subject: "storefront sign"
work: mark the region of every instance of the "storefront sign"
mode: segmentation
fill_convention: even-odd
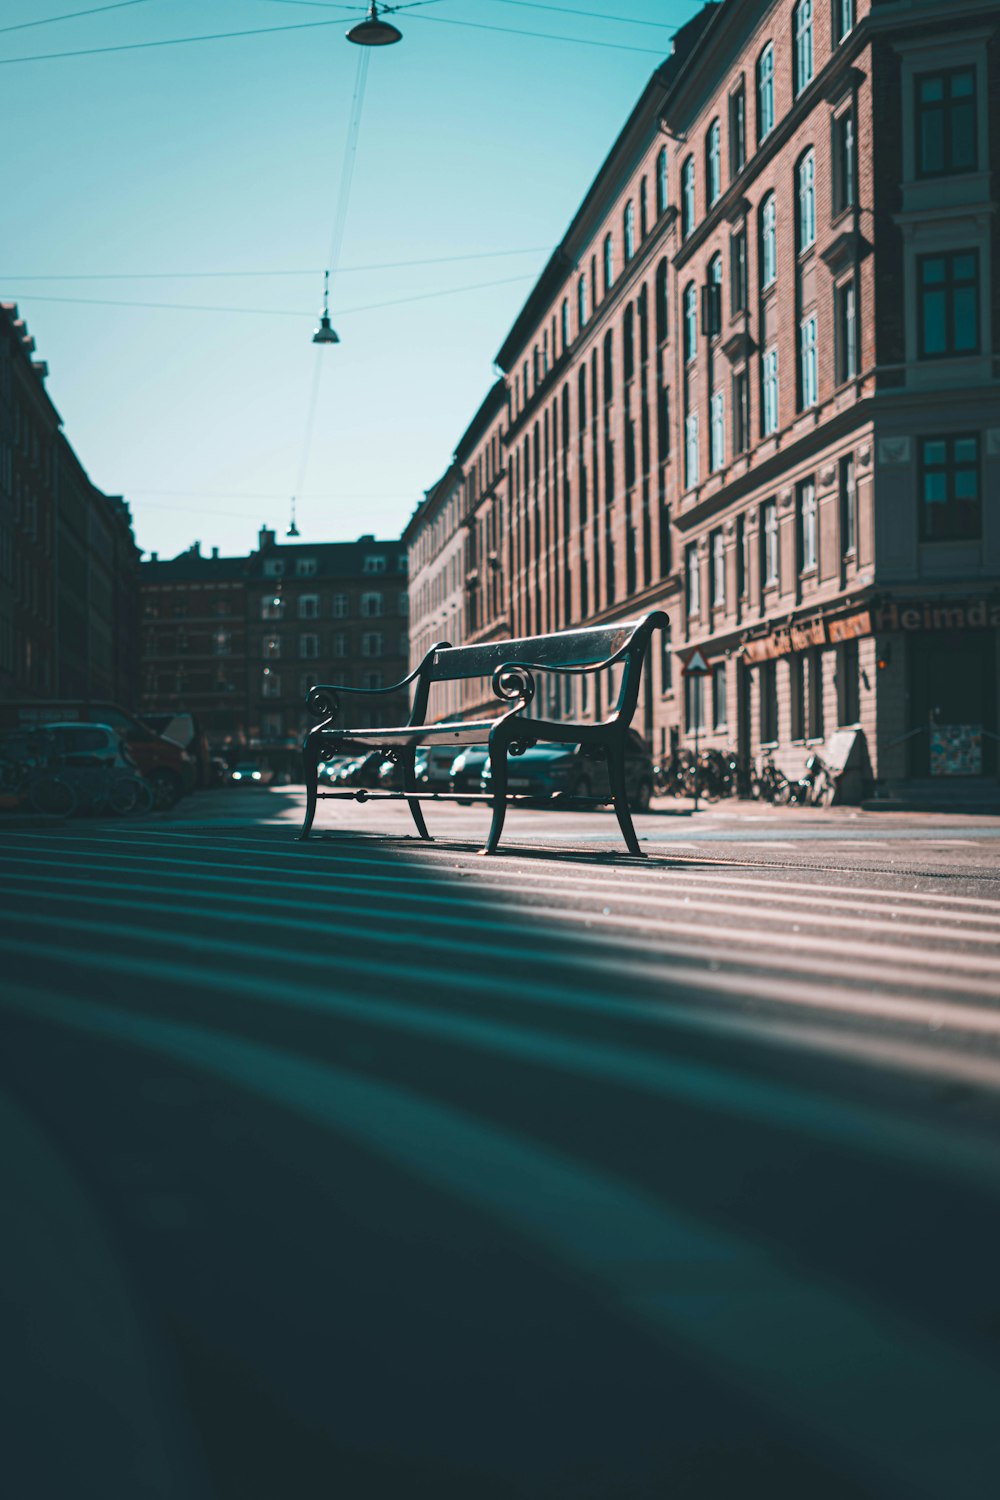
[[[826,624],[822,619],[803,625],[792,625],[789,631],[792,649],[798,651],[826,644],[827,638]]]
[[[875,613],[876,628],[881,632],[896,631],[975,629],[1000,627],[1000,601],[975,598],[957,601],[891,601],[881,606]]]
[[[829,621],[829,640],[834,643],[872,635],[872,621],[870,611],[865,610],[838,620]]]
[[[786,628],[766,636],[746,641],[743,647],[743,657],[746,662],[756,663],[777,658],[790,653],[792,649],[791,634]]]

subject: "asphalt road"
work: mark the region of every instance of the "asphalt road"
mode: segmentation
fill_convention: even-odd
[[[719,807],[693,814],[667,803],[637,821],[647,859],[625,859],[610,815],[512,810],[499,857],[475,855],[488,818],[482,808],[430,808],[434,845],[419,844],[399,807],[324,805],[309,844],[293,842],[298,791],[203,793],[165,819],[0,830],[2,1004],[0,1314],[5,1490],[18,1500],[326,1500],[648,1500],[713,1500],[761,1493],[778,1500],[986,1500],[1000,1471],[1000,819]]]

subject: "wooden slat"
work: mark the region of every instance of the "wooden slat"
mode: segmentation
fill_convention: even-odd
[[[436,652],[430,664],[428,675],[430,681],[450,681],[491,675],[497,667],[512,661],[548,663],[554,666],[575,666],[592,665],[605,660],[624,647],[642,621],[634,620],[610,626],[567,631],[557,634],[447,648]]]

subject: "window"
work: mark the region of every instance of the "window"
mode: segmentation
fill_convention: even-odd
[[[719,390],[712,393],[710,404],[710,470],[714,472],[723,467],[725,460],[725,407],[723,391]]]
[[[283,716],[280,712],[263,712],[261,718],[261,735],[263,740],[270,741],[281,739],[284,733]]]
[[[314,619],[318,617],[319,609],[319,600],[317,595],[300,595],[298,602],[298,619]]]
[[[212,642],[213,654],[221,656],[230,654],[231,650],[231,635],[229,631],[222,629],[218,629],[212,633]]]
[[[662,215],[667,209],[669,202],[669,186],[668,153],[667,146],[662,146],[658,153],[656,163],[656,208],[658,216]]]
[[[694,617],[700,614],[701,605],[700,572],[697,543],[689,543],[685,549],[685,592],[686,610],[688,617]]]
[[[728,723],[727,706],[727,680],[726,665],[724,661],[712,665],[712,699],[713,729],[718,730],[726,729]]]
[[[317,559],[313,558],[300,558],[296,560],[295,571],[297,577],[311,577],[316,575],[317,571]]]
[[[626,263],[631,260],[635,252],[635,215],[633,202],[629,200],[626,205],[623,216],[623,249],[624,259]]]
[[[657,344],[661,344],[667,339],[669,322],[668,309],[668,270],[666,257],[658,263],[655,279],[655,331]]]
[[[343,659],[347,657],[349,653],[349,639],[347,633],[342,631],[334,632],[333,641],[333,654],[335,658]]]
[[[974,435],[954,435],[921,440],[921,539],[927,541],[948,541],[978,539],[981,534],[981,493],[979,439]]]
[[[262,672],[261,685],[261,697],[266,698],[279,698],[281,694],[281,685],[280,676],[272,667],[265,667]]]
[[[738,454],[746,452],[749,446],[749,383],[746,369],[742,368],[733,375],[733,453]]]
[[[262,656],[266,659],[276,659],[281,657],[281,639],[277,636],[266,636],[262,642]]]
[[[317,684],[317,678],[315,673],[304,673],[299,675],[299,696],[306,697],[311,688]]]
[[[798,212],[798,249],[801,254],[815,243],[816,235],[815,178],[815,155],[810,149],[802,158],[797,168]]]
[[[969,67],[919,76],[915,84],[916,116],[916,165],[919,178],[976,171],[978,159],[975,70]]]
[[[762,556],[762,580],[765,587],[776,586],[779,581],[779,538],[777,508],[776,500],[772,499],[762,504],[762,529],[763,535]]]
[[[805,660],[802,654],[796,653],[789,658],[790,692],[790,737],[793,742],[805,740]]]
[[[270,577],[279,578],[283,576],[285,568],[284,560],[270,559],[264,562],[263,569],[263,573],[265,577]]]
[[[836,360],[837,380],[840,385],[857,377],[858,369],[856,302],[855,283],[851,280],[835,288]]]
[[[774,745],[778,737],[778,714],[776,662],[772,660],[762,663],[758,670],[759,684],[759,712],[761,745]]]
[[[659,388],[657,407],[657,445],[658,459],[663,460],[670,454],[670,391],[669,386],[663,385]]]
[[[348,614],[348,595],[338,593],[333,596],[333,614],[334,618],[346,618]]]
[[[691,413],[686,417],[685,432],[685,484],[687,488],[694,488],[699,482],[699,438],[697,413]]]
[[[837,649],[837,681],[838,721],[840,727],[858,724],[860,717],[860,680],[858,643],[855,638],[840,644]]]
[[[725,607],[726,597],[725,552],[723,529],[717,528],[711,533],[710,540],[710,603],[713,610]]]
[[[403,617],[407,617],[409,613],[409,595],[407,591],[400,591],[397,600],[397,607],[399,615]]]
[[[587,280],[585,272],[580,275],[577,287],[578,318],[580,330],[586,325],[588,314]]]
[[[800,385],[801,409],[806,410],[818,404],[818,361],[817,338],[817,318],[815,312],[801,322],[800,327],[799,351],[800,355]]]
[[[747,260],[747,237],[745,227],[734,233],[730,238],[731,313],[735,315],[746,310],[748,301]]]
[[[738,600],[743,599],[747,592],[748,573],[747,562],[747,542],[746,519],[745,514],[741,513],[736,519],[735,530],[736,595]]]
[[[970,250],[938,255],[925,255],[918,258],[919,318],[919,354],[921,358],[938,358],[979,352],[979,312],[978,251]]]
[[[304,659],[317,659],[319,652],[319,640],[316,634],[301,634],[299,638],[299,658]]]
[[[741,172],[746,163],[746,102],[744,86],[742,82],[731,95],[729,102],[729,139],[730,175],[733,179]]]
[[[808,738],[812,740],[821,740],[824,735],[823,674],[823,653],[821,648],[812,648],[808,658],[808,699],[807,703],[808,717],[806,729]]]
[[[644,240],[648,232],[648,214],[647,203],[648,197],[647,180],[645,176],[640,179],[639,190],[639,232],[640,240]],[[567,686],[572,685],[567,677]]]
[[[721,194],[722,188],[721,163],[721,124],[717,117],[710,125],[706,140],[706,192],[709,206],[715,203]]]
[[[833,212],[836,216],[855,206],[857,201],[856,148],[854,114],[853,109],[847,109],[833,119]]]
[[[696,674],[685,677],[685,705],[686,729],[691,732],[704,729],[703,700],[703,674]]]
[[[379,592],[369,592],[361,594],[361,614],[363,618],[372,618],[381,617],[383,613],[383,595]]]
[[[606,294],[612,288],[614,277],[614,265],[612,236],[609,232],[604,238],[603,249],[603,262],[604,290]]]
[[[833,0],[834,12],[835,36],[837,42],[842,42],[853,29],[855,22],[855,0]]]
[[[776,282],[776,201],[773,192],[763,202],[760,213],[760,280],[761,290],[766,290]]]
[[[673,691],[672,653],[672,630],[671,625],[668,620],[661,629],[660,670],[661,694],[666,695]]]
[[[695,201],[695,168],[693,156],[689,156],[685,161],[682,169],[681,190],[681,231],[682,239],[688,238],[694,229],[696,208]]]
[[[702,331],[710,339],[718,337],[722,330],[722,256],[718,254],[711,259],[708,270],[708,282],[703,290],[702,317]]]
[[[370,658],[379,657],[383,654],[383,637],[381,632],[367,632],[362,635],[361,652],[362,656]]]
[[[814,572],[817,567],[817,511],[816,494],[814,481],[810,479],[801,482],[798,487],[796,508],[798,569],[800,574]]]
[[[369,671],[362,674],[362,686],[369,691],[375,691],[380,690],[383,686],[383,675],[381,671]]]
[[[813,78],[813,0],[800,0],[794,12],[794,91],[797,96],[806,88]]]
[[[775,346],[764,352],[762,364],[763,393],[762,410],[763,433],[765,437],[777,432],[779,424],[778,350]]]
[[[695,284],[691,281],[685,289],[683,300],[683,350],[685,362],[691,362],[697,355],[697,301]]]
[[[758,58],[756,71],[757,93],[757,134],[758,146],[771,134],[775,124],[774,66],[773,44],[768,43]]]
[[[284,615],[284,602],[279,594],[269,593],[261,597],[260,616],[262,620],[281,620]]]
[[[363,562],[363,573],[370,574],[384,573],[386,570],[386,559],[384,555],[365,555]]]
[[[569,306],[568,299],[564,298],[561,304],[560,316],[561,322],[561,339],[562,351],[564,354],[570,343],[570,329]]]
[[[841,548],[843,558],[853,557],[856,553],[857,541],[857,502],[855,464],[853,454],[840,459],[838,471]]]

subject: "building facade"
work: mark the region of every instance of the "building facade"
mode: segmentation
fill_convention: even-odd
[[[504,536],[510,635],[525,635],[663,610],[670,621],[648,675],[642,725],[656,753],[693,736],[753,759],[772,749],[789,773],[839,728],[861,730],[874,774],[887,781],[948,773],[995,774],[1000,615],[1000,449],[998,201],[1000,10],[991,0],[728,0],[707,8],[676,36],[673,54],[653,76],[498,355],[506,397],[495,492],[506,509]],[[608,684],[549,685],[546,711],[598,716],[608,705]],[[708,678],[685,685],[675,658],[698,648],[710,666]],[[419,510],[407,535],[413,550],[424,545]],[[466,531],[468,574],[477,567]]]
[[[260,530],[257,549],[247,557],[203,556],[198,543],[175,559],[161,560],[154,554],[142,567],[143,645],[143,707],[147,712],[184,710],[196,714],[213,750],[235,758],[263,755],[274,769],[293,768],[304,731],[315,722],[305,709],[306,693],[317,681],[358,688],[388,687],[406,676],[408,655],[408,594],[405,550],[399,540],[379,541],[370,535],[349,543],[278,543],[274,530]],[[407,707],[406,691],[371,702],[356,700],[350,717],[367,726],[396,722]]]
[[[139,683],[139,552],[135,544],[129,507],[121,497],[104,495],[91,481],[63,430],[62,421],[45,388],[47,365],[34,357],[35,344],[15,304],[0,304],[0,695],[8,700],[25,698],[108,699],[132,710],[137,703]]]

